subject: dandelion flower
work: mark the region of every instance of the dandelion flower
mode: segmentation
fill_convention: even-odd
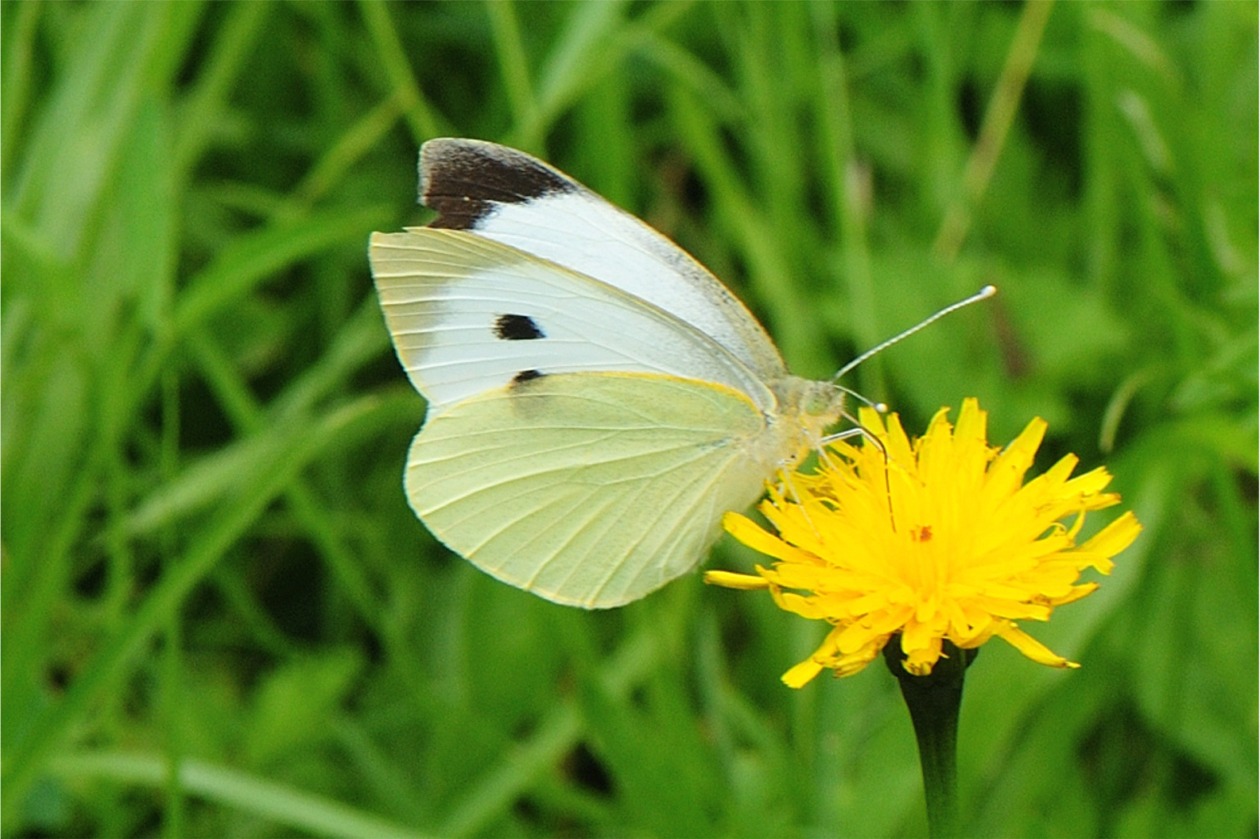
[[[800,688],[826,668],[843,677],[860,671],[898,636],[906,672],[927,675],[942,656],[945,640],[962,649],[975,649],[996,635],[1036,662],[1055,667],[1079,666],[1049,650],[1019,628],[1018,621],[1048,621],[1055,607],[1081,599],[1097,589],[1097,583],[1080,581],[1086,568],[1108,575],[1113,557],[1135,540],[1141,526],[1129,511],[1082,544],[1076,544],[1087,512],[1119,504],[1119,495],[1103,491],[1112,477],[1101,467],[1072,478],[1078,459],[1070,454],[1033,480],[1024,481],[1047,425],[1037,418],[1005,449],[990,448],[986,440],[986,414],[972,398],[964,401],[956,427],[951,427],[944,408],[934,416],[925,435],[911,443],[894,413],[886,419],[866,408],[859,421],[882,444],[831,442],[814,474],[793,474],[758,507],[775,531],[769,532],[742,515],[728,514],[723,524],[738,540],[775,560],[769,568],[758,566],[756,575],[710,571],[705,582],[740,589],[767,589],[782,609],[832,626],[816,652],[782,676],[787,685]]]

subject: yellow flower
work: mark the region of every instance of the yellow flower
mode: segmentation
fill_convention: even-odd
[[[986,413],[968,398],[952,430],[943,408],[932,420],[924,437],[910,443],[895,413],[885,419],[867,408],[860,413],[861,424],[883,444],[832,442],[823,453],[815,474],[794,473],[758,507],[778,534],[768,532],[740,514],[727,514],[723,525],[742,543],[776,560],[770,568],[757,567],[757,576],[719,571],[707,572],[705,582],[740,589],[768,589],[780,607],[803,617],[830,622],[832,629],[810,658],[787,671],[782,678],[790,687],[801,687],[827,667],[842,677],[861,671],[898,634],[907,672],[928,674],[941,656],[945,638],[961,649],[976,648],[997,635],[1034,661],[1054,667],[1080,666],[1053,653],[1017,627],[1020,620],[1048,620],[1054,608],[1089,595],[1098,584],[1078,581],[1086,567],[1108,575],[1115,555],[1131,544],[1142,528],[1128,511],[1083,544],[1075,544],[1087,512],[1119,504],[1119,495],[1102,492],[1112,477],[1102,467],[1071,478],[1078,458],[1068,454],[1046,472],[1023,484],[1047,425],[1037,418],[1003,451],[986,443]]]

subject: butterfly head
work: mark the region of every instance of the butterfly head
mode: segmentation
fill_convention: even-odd
[[[798,380],[801,382],[802,392],[800,399],[801,412],[807,416],[819,418],[824,426],[834,424],[842,415],[846,391],[829,381]]]
[[[779,398],[782,416],[785,421],[784,433],[788,435],[788,451],[803,452],[817,448],[829,427],[837,423],[844,415],[845,390],[832,382],[809,380],[788,375],[774,387]]]

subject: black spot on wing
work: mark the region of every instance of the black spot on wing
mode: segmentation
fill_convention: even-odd
[[[540,393],[535,384],[541,385],[543,379],[548,378],[546,374],[537,369],[526,369],[515,374],[509,383],[508,392],[512,398],[510,404],[514,413],[524,421],[532,421],[540,418],[547,409],[550,403],[545,389]]]
[[[421,202],[440,214],[429,227],[453,229],[476,229],[480,221],[492,212],[497,204],[525,203],[549,194],[575,191],[578,187],[575,183],[548,165],[525,153],[496,144],[466,140],[440,139],[427,142],[421,150]]]
[[[494,335],[501,340],[530,340],[544,338],[545,334],[535,320],[527,315],[511,314],[503,314],[496,317],[494,325]]]

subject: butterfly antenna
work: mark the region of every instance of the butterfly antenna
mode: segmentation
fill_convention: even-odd
[[[843,393],[866,405],[881,414],[887,412],[887,405],[882,402],[877,402],[873,401],[856,391],[842,385],[833,382],[834,386]],[[841,418],[851,420],[854,418],[844,413]]]
[[[988,284],[970,296],[938,311],[917,324],[886,340],[858,356],[842,367],[833,377],[833,383],[865,361],[880,352],[923,329],[943,317],[969,305],[994,296],[997,291],[995,285]],[[887,450],[881,441],[855,418],[850,415],[846,415],[854,427],[822,439],[824,443],[853,436],[861,436],[879,448],[885,460],[885,487],[889,504],[890,524],[893,530],[897,529],[893,510],[889,466],[890,461]],[[884,403],[875,403],[849,389],[837,384],[838,388],[882,414],[888,409]]]
[[[938,311],[914,326],[882,342],[873,348],[861,354],[840,369],[832,378],[832,382],[838,390],[882,414],[887,411],[887,406],[881,402],[877,403],[851,389],[839,384],[838,380],[867,359],[921,330],[943,317],[967,306],[995,295],[998,289],[992,285],[986,285],[976,293]],[[817,441],[816,450],[821,462],[830,463],[827,444],[859,436],[879,449],[884,459],[884,472],[885,490],[889,508],[890,527],[896,532],[897,526],[892,504],[892,495],[890,475],[890,457],[886,447],[876,434],[866,427],[854,416],[846,411],[841,411],[841,418],[851,422],[851,427],[839,432],[824,436]],[[803,501],[792,484],[790,473],[783,468],[780,472],[782,490],[804,508]],[[807,521],[809,521],[808,511],[803,509]]]
[[[919,323],[884,341],[863,353],[842,367],[833,377],[832,382],[837,380],[869,358],[919,331],[943,317],[967,306],[995,295],[997,291],[996,287],[992,285],[986,285],[976,293],[936,312]]]

